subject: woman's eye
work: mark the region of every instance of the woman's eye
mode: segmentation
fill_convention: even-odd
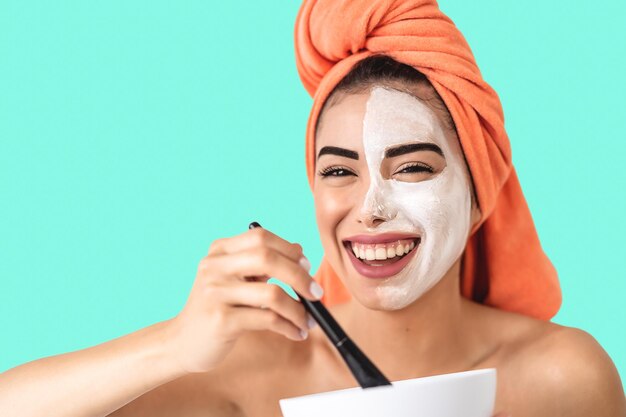
[[[331,176],[338,177],[342,177],[351,175],[355,175],[354,173],[344,168],[332,167],[330,167],[320,171],[319,175],[323,177],[327,177]]]
[[[417,163],[405,167],[397,172],[398,174],[401,173],[420,173],[422,172],[433,173],[434,171],[431,167],[425,164]]]

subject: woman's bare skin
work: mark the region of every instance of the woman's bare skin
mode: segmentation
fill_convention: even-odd
[[[507,412],[514,416],[624,416],[623,392],[617,372],[610,359],[592,337],[582,331],[483,306],[459,297],[465,327],[475,335],[476,342],[470,344],[460,341],[463,348],[442,346],[438,349],[449,359],[445,365],[429,366],[432,358],[415,356],[403,357],[394,351],[394,342],[375,343],[372,336],[359,335],[350,325],[351,302],[328,307],[332,314],[353,339],[392,381],[459,371],[495,367],[498,373],[498,387],[495,410]],[[358,386],[341,358],[317,326],[305,341],[293,341],[272,332],[252,332],[242,337],[226,359],[216,370],[206,373],[189,375],[164,385],[144,395],[111,415],[117,417],[142,415],[165,416],[175,412],[182,416],[208,415],[258,417],[280,416],[279,399]],[[429,293],[428,297],[448,297],[458,283],[458,275],[450,274]],[[458,273],[458,263],[453,270]],[[469,345],[472,353],[467,355]]]
[[[582,331],[483,306],[463,299],[464,314],[469,315],[468,325],[479,332],[480,346],[471,359],[451,357],[449,365],[429,368],[425,357],[421,366],[407,368],[405,359],[395,354],[392,348],[384,351],[369,349],[372,340],[355,335],[349,327],[350,303],[332,306],[328,309],[353,339],[392,381],[438,374],[493,367],[498,369],[498,384],[495,411],[505,411],[513,416],[543,417],[570,416],[622,416],[626,411],[623,407],[624,399],[619,376],[609,357],[593,338]],[[359,386],[339,355],[317,326],[305,341],[293,341],[269,331],[250,333],[241,338],[231,353],[219,367],[212,372],[189,375],[168,383],[148,393],[112,414],[116,417],[149,415],[154,417],[172,415],[187,416],[280,417],[279,399]],[[443,291],[457,280],[450,279],[432,290]],[[421,358],[417,357],[408,361],[419,362]]]

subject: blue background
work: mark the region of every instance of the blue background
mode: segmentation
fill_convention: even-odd
[[[0,4],[0,330],[0,371],[39,358],[92,346],[176,315],[184,305],[199,263],[213,239],[242,233],[252,219],[288,240],[301,243],[315,268],[322,254],[304,167],[304,132],[311,101],[300,84],[294,63],[293,28],[299,2],[166,2],[162,1],[48,2],[2,0]],[[486,80],[497,90],[502,100],[516,166],[544,247],[560,274],[565,303],[554,321],[590,332],[612,356],[622,376],[626,375],[626,351],[623,260],[626,210],[623,126],[626,90],[624,3],[617,0],[593,3],[472,1],[445,0],[440,5],[466,36]]]

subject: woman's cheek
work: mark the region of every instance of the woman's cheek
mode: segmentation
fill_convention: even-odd
[[[433,222],[433,217],[441,216],[441,211],[437,209],[440,204],[440,200],[433,192],[432,188],[421,184],[416,184],[407,183],[403,184],[397,184],[394,188],[393,193],[390,197],[397,209],[406,220],[417,228],[422,229]]]
[[[345,198],[341,193],[331,189],[332,190],[320,190],[315,196],[316,218],[323,238],[327,235],[331,234],[332,235],[337,224],[346,210]]]

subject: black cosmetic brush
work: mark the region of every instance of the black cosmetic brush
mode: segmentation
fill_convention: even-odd
[[[338,351],[361,387],[366,388],[387,385],[392,385],[388,379],[381,372],[356,345],[348,336],[320,301],[311,301],[305,298],[296,292],[297,295],[307,311],[316,321]],[[257,222],[251,222],[248,229],[250,229],[262,226]]]

